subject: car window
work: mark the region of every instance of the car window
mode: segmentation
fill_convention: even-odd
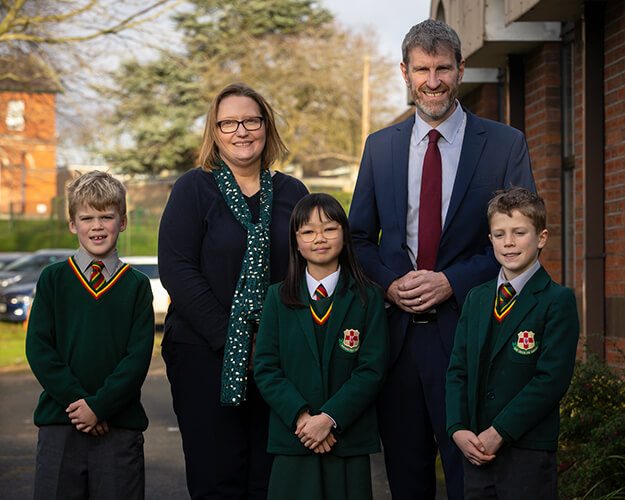
[[[33,271],[37,271],[48,265],[53,263],[60,259],[67,258],[63,255],[47,255],[43,254],[41,255],[31,255],[23,257],[7,265],[3,270],[6,271],[24,272]]]
[[[147,275],[151,279],[159,279],[158,268],[158,264],[130,264],[133,268]]]

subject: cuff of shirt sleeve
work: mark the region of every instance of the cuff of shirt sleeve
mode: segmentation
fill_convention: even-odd
[[[337,424],[335,420],[328,414],[324,412],[321,412],[321,413],[329,418],[333,423],[333,428],[336,429],[337,429]]]

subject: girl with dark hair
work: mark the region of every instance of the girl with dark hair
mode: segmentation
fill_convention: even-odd
[[[269,287],[258,334],[254,362],[256,385],[270,408],[268,452],[275,455],[269,486],[269,499],[359,500],[372,498],[369,454],[379,451],[375,402],[386,372],[388,355],[388,338],[385,311],[381,291],[364,276],[356,260],[346,215],[339,203],[328,194],[310,194],[301,199],[294,208],[289,225],[289,264],[284,282]]]

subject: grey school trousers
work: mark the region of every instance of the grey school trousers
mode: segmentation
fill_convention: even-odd
[[[72,425],[48,425],[40,427],[37,449],[34,496],[34,500],[143,500],[145,492],[145,477],[142,432],[128,429],[112,428],[103,436],[92,436],[76,430]]]

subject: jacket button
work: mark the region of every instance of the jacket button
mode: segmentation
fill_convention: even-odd
[[[404,250],[405,250],[407,246],[406,245],[406,244],[402,242],[401,245],[401,249]]]
[[[496,399],[495,398],[495,394],[494,393],[489,391],[486,396],[487,396],[487,399],[492,400]]]

